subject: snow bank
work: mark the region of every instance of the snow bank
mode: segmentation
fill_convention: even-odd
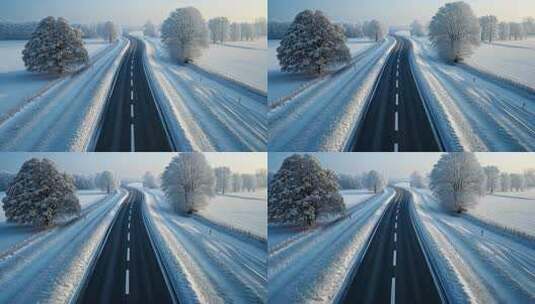
[[[413,73],[437,131],[445,146],[447,151],[531,151],[535,149],[535,122],[533,118],[535,114],[535,95],[479,73],[474,72],[460,65],[453,65],[445,63],[439,59],[427,38],[410,38],[413,48],[413,53],[411,57]]]
[[[267,57],[266,37],[247,42],[242,41],[238,42],[228,42],[224,44],[210,44],[209,48],[205,50],[200,58],[194,61],[201,67],[238,81],[257,89],[267,94],[267,77],[266,73]]]
[[[294,227],[268,226],[269,258],[268,278],[269,282],[268,301],[275,303],[331,303],[335,301],[349,279],[351,271],[365,254],[364,249],[371,233],[395,193],[392,188],[387,188],[384,192],[354,206],[348,212],[350,216],[304,231]]]
[[[86,274],[88,266],[95,257],[95,253],[116,213],[126,197],[126,191],[121,191],[99,203],[85,209],[81,218],[64,226],[58,226],[54,228],[36,233],[35,237],[13,250],[0,254],[0,291],[0,302],[7,303],[35,303],[39,302],[64,303],[71,301]]]
[[[265,151],[267,146],[267,105],[264,97],[226,80],[189,65],[180,65],[169,59],[166,51],[159,40],[143,37],[146,46],[145,61],[146,71],[156,99],[160,106],[165,119],[178,150],[185,151]]]
[[[445,213],[438,207],[438,203],[428,190],[419,190],[409,189],[412,194],[415,210],[414,217],[423,228],[419,231],[431,253],[430,256],[438,266],[437,270],[451,303],[530,303],[535,296],[535,283],[532,272],[535,267],[535,243],[529,240],[521,241],[515,236],[503,231],[497,231],[472,220],[469,216]]]
[[[312,85],[290,100],[271,110],[268,115],[269,119],[270,131],[269,151],[342,151],[346,149],[358,124],[369,96],[373,90],[374,84],[396,41],[391,37],[387,37],[383,42],[369,49],[357,56],[355,63],[327,76],[322,80]]]
[[[162,192],[158,190],[144,191],[144,215],[147,227],[161,254],[165,267],[172,270],[169,274],[173,286],[181,303],[247,303],[266,302],[266,248],[259,242],[246,236],[220,229],[196,218],[180,216],[173,211]]]
[[[44,92],[24,103],[0,123],[0,150],[7,151],[83,151],[87,150],[104,106],[116,72],[119,66],[123,55],[128,47],[128,43],[125,39],[121,39],[99,55],[88,68],[60,79]]]
[[[267,238],[267,190],[263,189],[253,193],[244,192],[242,193],[230,193],[223,195],[218,195],[209,201],[208,205],[204,209],[199,212],[200,215],[212,221],[233,227],[234,228],[248,232],[265,239]]]

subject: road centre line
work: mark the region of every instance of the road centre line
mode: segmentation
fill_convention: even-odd
[[[394,143],[394,152],[399,152],[399,147],[398,143]]]
[[[128,263],[130,260],[130,249],[131,248],[127,247],[127,254],[126,259]]]
[[[132,104],[130,104],[130,108],[131,112],[130,110],[131,114],[131,118],[134,118],[134,105]],[[130,215],[131,213],[131,208],[130,210]]]
[[[394,232],[394,242],[397,242],[397,232]]]
[[[395,101],[396,107],[399,103],[399,95],[400,94],[396,93],[395,97]]]
[[[130,241],[130,232],[128,232],[127,235],[127,241]]]
[[[390,302],[391,304],[395,304],[395,277],[392,277],[391,289],[391,293]]]
[[[126,269],[126,273],[125,286],[125,294],[128,295],[129,295],[129,271],[130,270]]]
[[[394,228],[397,229],[398,226],[396,221]]]
[[[397,258],[397,252],[394,248],[393,253],[393,264],[394,268],[396,266]]]
[[[395,131],[398,131],[399,129],[399,124],[398,119],[399,121],[398,117],[398,113],[396,110],[395,115]]]

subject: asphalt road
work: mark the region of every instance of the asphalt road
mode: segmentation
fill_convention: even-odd
[[[143,67],[143,56],[145,45],[135,37],[129,37],[131,44],[121,63],[115,85],[107,105],[95,150],[103,152],[127,152],[140,151],[157,152],[172,151],[172,146],[169,142],[164,125],[153,97]]]
[[[129,196],[122,207],[121,207],[101,253],[96,263],[91,276],[81,292],[78,303],[173,303],[163,275],[150,242],[142,217],[142,194],[137,190],[130,190]]]
[[[423,102],[420,97],[410,67],[409,55],[412,45],[404,38],[396,37],[396,44],[394,49],[385,64],[384,70],[378,81],[376,90],[371,100],[365,116],[360,124],[353,140],[352,151],[373,152],[379,151],[386,152],[393,151],[422,152],[441,151],[440,146],[433,132],[432,126],[426,114]]]
[[[396,189],[396,196],[385,211],[366,253],[347,291],[344,303],[423,303],[428,304],[441,303],[441,299],[433,280],[431,273],[422,250],[419,245],[416,233],[411,222],[411,218],[409,213],[410,195],[406,190]]]

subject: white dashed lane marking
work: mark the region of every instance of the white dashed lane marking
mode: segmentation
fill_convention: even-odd
[[[394,248],[393,255],[393,264],[394,268],[396,266],[397,258],[397,252]]]
[[[398,131],[399,129],[399,124],[398,113],[396,110],[395,115],[395,131]]]
[[[398,143],[394,143],[394,152],[399,152],[399,147]]]
[[[391,304],[395,304],[395,277],[392,277],[391,289],[391,293],[390,302]]]
[[[126,259],[128,263],[130,260],[130,249],[128,246],[127,250],[127,254]]]
[[[129,295],[129,271],[127,268],[126,272],[125,285],[125,294],[128,295]]]

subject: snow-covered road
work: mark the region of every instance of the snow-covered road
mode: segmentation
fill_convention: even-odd
[[[391,37],[387,37],[382,43],[367,49],[354,58],[354,64],[340,70],[315,83],[296,96],[271,110],[268,115],[270,130],[269,151],[340,151],[345,150],[361,115],[368,97],[372,91],[375,82],[387,58],[394,46],[395,40]]]
[[[391,188],[387,188],[384,192],[375,196],[348,209],[349,216],[324,225],[319,226],[311,230],[299,232],[296,228],[272,226],[268,226],[269,241],[268,298],[270,303],[332,303],[346,284],[350,271],[364,254],[364,247],[370,235],[388,204],[395,195],[395,191]],[[273,236],[276,242],[272,242],[271,236]],[[280,233],[284,238],[277,237]],[[289,233],[290,229],[294,233]]]
[[[411,191],[415,207],[416,218],[424,228],[422,232],[424,239],[431,251],[432,257],[439,266],[438,272],[441,277],[450,298],[454,303],[533,303],[535,299],[535,245],[533,239],[528,239],[514,235],[502,229],[487,225],[463,215],[448,214],[440,209],[436,200],[428,190],[421,190],[407,189]]]
[[[438,58],[428,39],[410,38],[414,48],[414,73],[421,91],[437,127],[438,131],[444,142],[448,151],[530,151],[535,150],[535,95],[495,79],[489,78],[462,65],[453,65],[445,63]]]
[[[96,250],[101,242],[121,203],[126,197],[126,192],[122,190],[112,196],[90,206],[83,210],[81,218],[60,226],[37,233],[20,244],[0,253],[0,303],[67,303],[72,299],[83,280],[89,265],[96,254]]]
[[[189,65],[180,65],[170,60],[166,51],[159,40],[143,37],[146,47],[147,72],[154,90],[154,94],[162,109],[163,114],[168,122],[173,137],[180,151],[265,151],[267,146],[267,98],[238,85],[232,83],[193,66]]]
[[[111,88],[116,70],[119,66],[122,56],[127,49],[128,41],[121,38],[114,46],[108,48],[97,56],[89,67],[77,73],[67,76],[55,83],[42,94],[26,104],[14,114],[0,123],[0,150],[5,151],[85,151],[88,147],[105,104],[109,89]]]
[[[266,303],[266,275],[267,261],[265,243],[225,229],[194,217],[183,217],[174,212],[161,191],[157,190],[144,191],[146,219],[151,236],[158,246],[163,258],[163,262],[170,271],[172,284],[177,292],[181,303]]]

